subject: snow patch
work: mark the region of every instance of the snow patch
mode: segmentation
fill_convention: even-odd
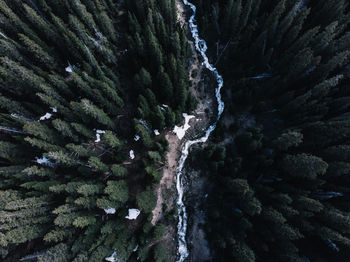
[[[55,107],[51,107],[49,108],[53,111],[51,112],[57,113],[57,108]]]
[[[49,119],[53,116],[52,115],[51,113],[46,113],[46,114],[40,117],[39,121],[41,121]]]
[[[190,119],[194,118],[196,116],[185,114],[187,113],[183,113],[183,117],[185,118],[185,123],[182,127],[176,126],[174,128],[173,132],[177,135],[180,140],[184,137],[186,132],[190,127],[189,123]]]
[[[72,66],[68,61],[68,65],[65,69],[66,72],[71,73],[73,72],[73,67]]]
[[[140,137],[140,136],[136,134],[134,137],[134,141],[139,141]]]
[[[154,133],[156,136],[160,135],[160,134],[159,130],[155,129],[154,132]]]
[[[44,155],[40,158],[36,157],[36,162],[41,165],[45,166],[54,167],[54,163],[51,162],[50,159],[49,159],[45,156]]]
[[[117,262],[121,260],[116,258],[117,255],[116,248],[113,253],[110,257],[105,258],[106,261],[113,262]]]
[[[130,150],[129,155],[131,159],[134,159],[135,157],[134,151],[132,150]]]
[[[135,248],[134,247],[133,252],[136,252],[138,249],[139,245],[137,244]]]
[[[108,214],[115,214],[116,210],[115,208],[107,208],[109,209],[104,209],[105,213]]]
[[[140,210],[136,209],[129,209],[128,212],[128,216],[124,217],[130,220],[134,220],[139,216],[140,212]]]
[[[95,142],[97,143],[101,141],[101,137],[100,134],[103,134],[107,131],[103,130],[96,130],[96,138]]]

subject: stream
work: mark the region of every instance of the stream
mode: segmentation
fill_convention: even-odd
[[[218,111],[216,119],[214,123],[208,127],[204,136],[194,140],[189,140],[185,142],[182,148],[179,162],[176,173],[177,180],[176,185],[178,196],[177,202],[178,212],[178,217],[179,219],[177,227],[178,245],[178,257],[177,262],[183,262],[188,257],[189,253],[188,246],[186,240],[188,217],[185,205],[183,201],[184,193],[184,186],[183,179],[184,171],[183,171],[186,160],[189,154],[189,150],[192,145],[206,142],[211,134],[215,129],[218,121],[223,113],[224,107],[224,103],[222,100],[220,91],[223,86],[223,79],[214,66],[210,63],[206,53],[207,49],[207,45],[205,41],[199,37],[198,27],[195,20],[196,12],[196,6],[186,0],[183,0],[184,5],[189,7],[192,9],[193,13],[188,21],[191,33],[194,40],[196,49],[200,54],[203,60],[203,65],[214,74],[217,82],[217,88],[215,89],[215,93],[218,104]]]

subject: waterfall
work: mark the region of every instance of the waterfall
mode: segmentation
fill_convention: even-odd
[[[192,36],[195,42],[196,50],[200,53],[203,60],[203,65],[214,74],[217,82],[217,87],[215,90],[215,94],[217,99],[218,105],[218,113],[215,122],[211,125],[207,129],[204,136],[200,138],[193,140],[186,141],[182,149],[178,167],[176,173],[177,177],[177,181],[176,186],[178,194],[177,204],[178,208],[178,215],[179,219],[177,227],[178,231],[178,256],[177,262],[183,262],[187,258],[189,254],[188,247],[186,242],[187,224],[187,220],[188,218],[185,205],[183,202],[184,191],[183,178],[183,170],[186,160],[188,156],[190,147],[195,144],[204,143],[207,141],[211,133],[215,130],[217,123],[221,116],[223,112],[224,108],[224,103],[222,100],[220,91],[223,86],[223,79],[216,69],[213,65],[209,63],[209,60],[206,54],[207,49],[207,45],[205,41],[199,37],[198,27],[196,23],[195,17],[196,13],[196,6],[186,0],[182,0],[184,4],[192,9],[193,13],[189,20],[189,25]]]

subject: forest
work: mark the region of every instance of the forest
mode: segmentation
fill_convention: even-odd
[[[349,1],[340,1],[238,0],[219,1],[213,0],[193,0],[197,8],[200,31],[204,32],[211,51],[211,59],[225,78],[224,97],[226,109],[209,147],[197,153],[191,160],[210,178],[208,197],[202,207],[207,215],[207,222],[204,226],[213,256],[212,261],[237,261],[242,262],[265,261],[273,262],[348,261],[350,256],[350,214],[349,197],[350,145],[349,112],[350,106],[349,73],[350,37],[349,30],[350,16]]]
[[[168,225],[174,219],[172,214],[167,215],[154,227],[150,222],[156,199],[153,186],[158,183],[164,154],[168,146],[164,136],[166,130],[182,120],[181,114],[192,109],[195,101],[188,95],[188,48],[186,30],[177,23],[174,0],[137,0],[133,1],[91,0],[57,1],[53,0],[0,0],[0,231],[0,261],[37,261],[41,262],[88,261],[135,261],[170,261],[172,254],[162,240]]]
[[[194,12],[199,33],[208,46],[208,58],[225,80],[222,92],[225,108],[209,141],[186,152],[190,154],[184,170],[197,170],[207,182],[199,205],[206,219],[202,224],[210,252],[206,262],[348,262],[350,257],[350,129],[350,6],[348,0],[191,0],[197,11],[184,6],[185,0],[0,0],[0,261],[9,262],[137,262],[182,262],[176,241],[182,233],[176,232],[176,225],[181,218],[176,205],[175,174],[171,174],[172,188],[165,193],[169,201],[159,202],[162,177],[170,164],[167,157],[171,151],[180,159],[182,145],[189,141],[189,135],[172,144],[168,141],[174,127],[183,124],[183,113],[194,114],[189,124],[191,139],[197,138],[204,129],[193,127],[198,119],[198,105],[208,102],[192,90],[196,78],[214,98],[214,89],[208,91],[213,81],[199,57],[198,70],[192,70],[196,51],[187,20]],[[161,213],[154,223],[154,211],[160,202]],[[184,188],[190,193],[194,190],[189,182]],[[206,109],[204,113],[209,120],[213,118]],[[190,218],[194,207],[188,206]],[[189,194],[184,202],[191,203]],[[197,261],[189,256],[185,261]],[[190,247],[196,239],[192,237]]]

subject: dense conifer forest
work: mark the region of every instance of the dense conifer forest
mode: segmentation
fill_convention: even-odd
[[[177,260],[175,227],[179,219],[175,204],[176,190],[167,191],[174,204],[162,203],[159,219],[153,224],[154,211],[159,199],[157,193],[167,162],[166,156],[170,151],[179,152],[180,148],[170,148],[167,137],[175,125],[183,123],[183,112],[193,113],[203,96],[191,94],[192,79],[214,82],[205,69],[192,71],[194,51],[187,23],[183,21],[191,15],[180,0],[0,0],[0,261],[9,262],[125,262],[173,262]],[[200,176],[208,178],[200,207],[205,217],[204,230],[210,251],[207,262],[347,262],[350,258],[350,80],[350,6],[348,0],[191,0],[197,9],[196,17],[200,33],[208,45],[209,57],[224,79],[223,97],[225,110],[210,140],[203,147],[192,150],[186,169],[199,170]],[[199,117],[196,113],[191,123],[191,136],[196,137],[205,129],[192,128]],[[211,83],[204,83],[205,90],[211,87]],[[213,116],[205,111],[208,122]],[[191,192],[190,182],[186,191]]]
[[[215,134],[212,145],[197,156],[195,161],[210,178],[210,189],[204,207],[207,214],[207,223],[204,227],[211,247],[214,261],[237,261],[242,262],[265,261],[273,262],[348,261],[350,257],[350,213],[349,198],[350,144],[349,113],[350,107],[349,72],[350,38],[349,29],[350,17],[348,1],[341,1],[239,0],[218,1],[214,0],[195,0],[201,32],[206,32],[205,39],[210,43],[211,57],[225,79],[224,99],[226,106],[225,114]]]
[[[153,190],[153,185],[159,182],[159,172],[167,146],[163,130],[182,120],[181,112],[190,111],[194,102],[188,94],[188,48],[186,32],[177,22],[175,0],[137,0],[133,1],[91,0],[58,1],[52,0],[0,0],[0,7],[0,139],[0,261],[76,261],[105,261],[106,257],[119,261],[170,261],[169,253],[161,240],[165,232],[166,218],[154,227],[149,223],[156,199]],[[127,220],[128,209],[141,212],[137,220]]]

